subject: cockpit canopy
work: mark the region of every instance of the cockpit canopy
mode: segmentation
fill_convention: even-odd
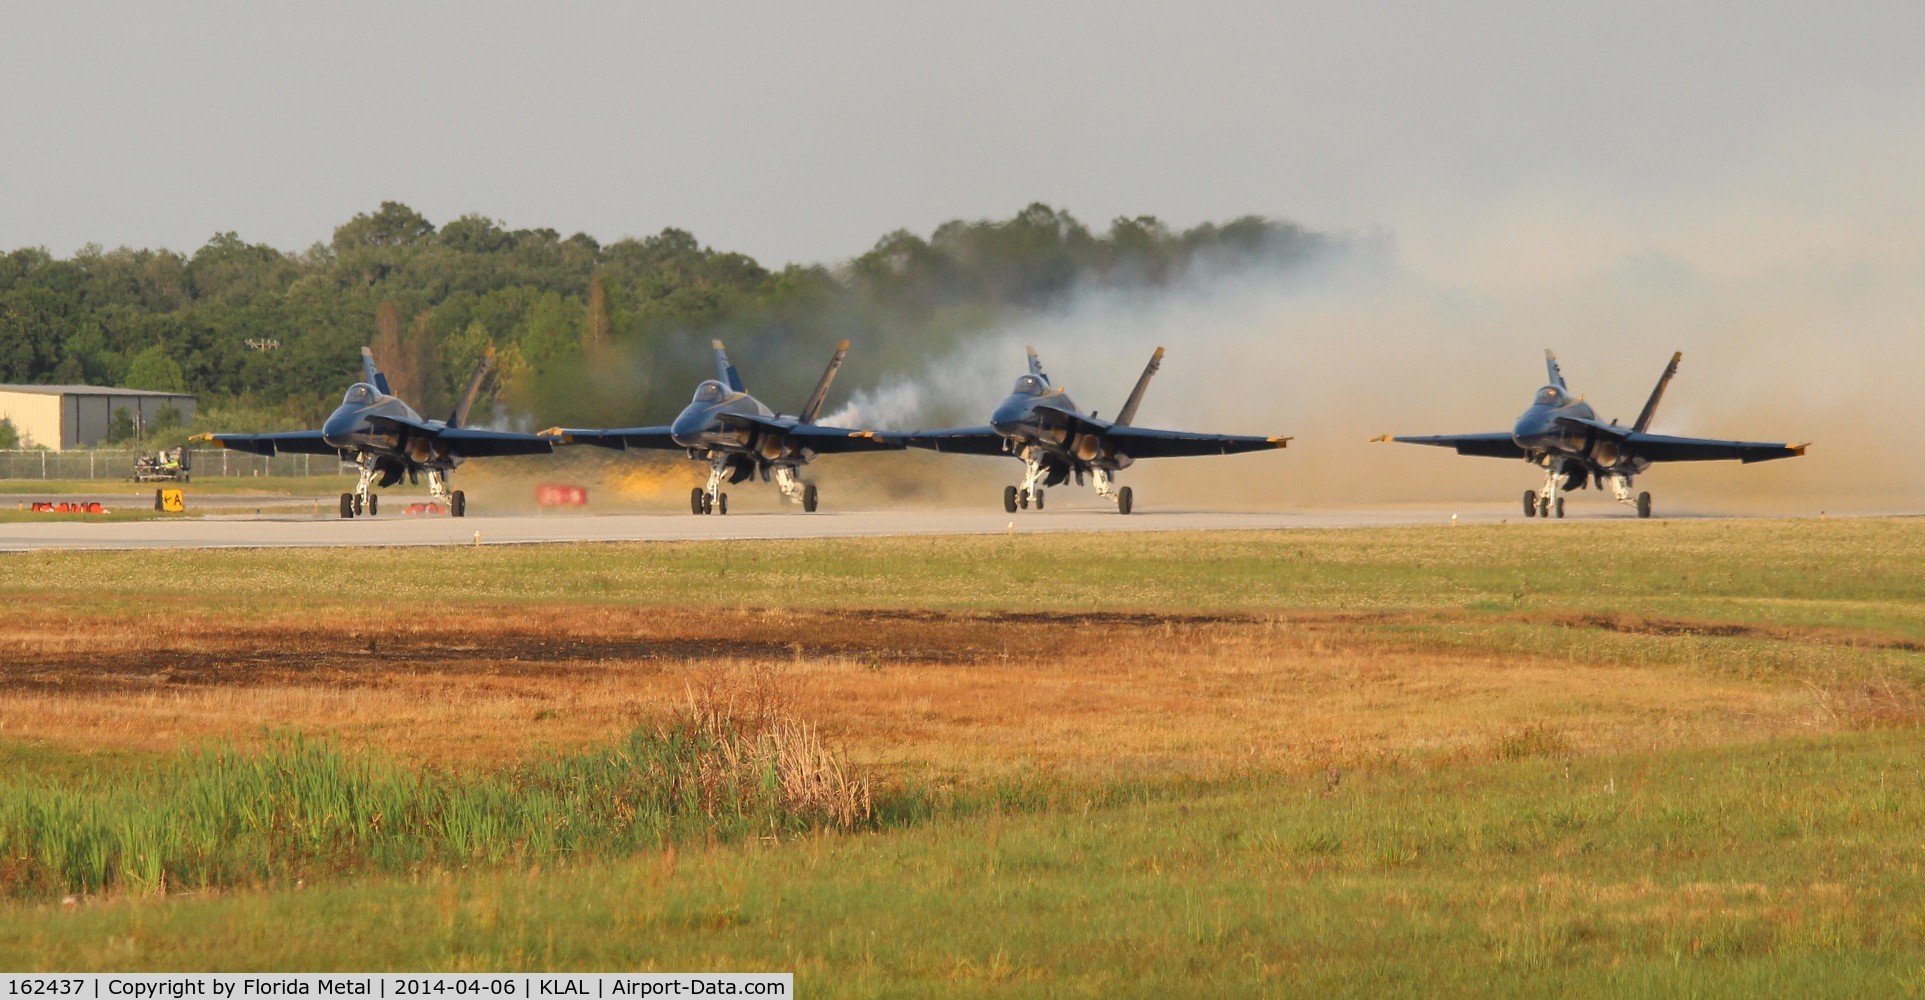
[[[1538,390],[1533,402],[1534,406],[1554,408],[1563,408],[1569,406],[1573,401],[1566,389],[1553,385],[1546,385]]]
[[[719,403],[727,396],[727,390],[719,381],[709,380],[699,384],[695,391],[692,401],[696,403]]]
[[[1031,396],[1041,396],[1046,390],[1046,386],[1042,379],[1032,374],[1026,374],[1017,379],[1012,389],[1012,394],[1017,394]]]
[[[366,405],[374,403],[379,397],[377,390],[371,385],[367,383],[356,383],[349,388],[343,398],[343,405]]]

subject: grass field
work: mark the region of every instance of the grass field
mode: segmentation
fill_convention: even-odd
[[[1925,795],[1919,687],[1925,676],[1925,520],[1571,523],[1552,535],[1511,526],[1252,533],[981,537],[431,549],[17,554],[2,558],[0,776],[0,961],[12,968],[793,968],[810,995],[1190,993],[1902,995],[1925,989]]]

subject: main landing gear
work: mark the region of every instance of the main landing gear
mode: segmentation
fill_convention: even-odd
[[[816,484],[800,482],[795,465],[779,465],[774,467],[773,476],[778,487],[785,497],[799,501],[805,512],[814,514],[818,507],[818,492]]]
[[[1634,498],[1631,493],[1631,477],[1623,475],[1612,475],[1606,478],[1613,490],[1614,498],[1619,502],[1635,508],[1638,518],[1647,519],[1652,516],[1652,507],[1651,494],[1647,492],[1640,492]]]

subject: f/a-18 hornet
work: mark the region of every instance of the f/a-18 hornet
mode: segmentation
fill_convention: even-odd
[[[1089,476],[1099,496],[1114,501],[1120,514],[1130,514],[1134,506],[1131,487],[1114,485],[1116,473],[1143,458],[1230,454],[1286,447],[1289,437],[1239,436],[1156,430],[1131,426],[1152,376],[1158,371],[1165,351],[1159,346],[1114,420],[1080,411],[1062,389],[1053,387],[1034,348],[1028,348],[1029,373],[1017,379],[1010,395],[994,410],[987,426],[916,432],[899,436],[909,444],[942,452],[1015,456],[1026,464],[1022,486],[1006,486],[1003,499],[1005,511],[1044,507],[1044,488],[1059,485],[1073,477],[1080,487]]]
[[[818,486],[800,481],[799,470],[818,454],[876,450],[901,450],[905,445],[870,432],[814,424],[850,344],[842,340],[814,390],[796,416],[778,414],[746,392],[738,370],[730,363],[721,340],[711,341],[718,378],[700,382],[689,405],[669,425],[611,429],[552,429],[543,433],[563,441],[619,449],[686,450],[690,458],[710,462],[710,473],[706,486],[691,490],[691,511],[695,514],[727,514],[727,494],[720,491],[723,484],[740,484],[759,474],[763,481],[774,480],[783,495],[800,503],[806,513],[818,510]]]
[[[361,348],[364,379],[349,387],[339,407],[323,422],[322,429],[260,434],[206,434],[195,437],[223,447],[268,456],[284,453],[336,455],[359,466],[360,478],[354,492],[340,495],[340,517],[377,514],[378,498],[370,487],[390,488],[404,478],[416,485],[422,472],[428,475],[431,498],[459,518],[467,513],[464,491],[448,491],[448,480],[454,468],[468,458],[550,453],[555,443],[551,437],[462,427],[493,365],[492,350],[478,365],[458,405],[446,421],[425,419],[392,393],[370,350]]]
[[[1587,402],[1570,394],[1553,351],[1545,351],[1549,382],[1539,390],[1511,431],[1460,435],[1385,437],[1375,440],[1452,447],[1460,454],[1523,459],[1546,470],[1542,492],[1528,490],[1522,495],[1525,516],[1564,517],[1563,491],[1584,488],[1589,482],[1601,490],[1608,484],[1618,502],[1635,507],[1639,518],[1649,518],[1653,509],[1649,492],[1631,493],[1634,478],[1656,462],[1731,460],[1750,463],[1803,455],[1808,444],[1767,443],[1676,437],[1647,433],[1655,412],[1681,361],[1681,353],[1674,354],[1634,423],[1629,428],[1601,421]]]

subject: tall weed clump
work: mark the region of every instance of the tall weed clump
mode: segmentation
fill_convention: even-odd
[[[636,729],[614,746],[489,772],[418,771],[372,753],[347,753],[330,743],[293,736],[272,738],[257,751],[229,747],[181,754],[158,768],[126,774],[103,770],[57,783],[31,779],[0,785],[0,894],[155,892],[283,882],[342,873],[511,864],[655,850],[676,841],[788,835],[819,829],[858,830],[876,826],[876,792],[816,732],[769,702],[744,702],[714,687],[692,692],[686,709],[668,723]]]

